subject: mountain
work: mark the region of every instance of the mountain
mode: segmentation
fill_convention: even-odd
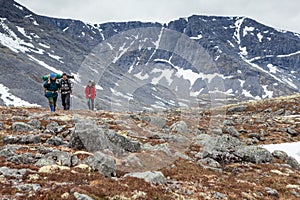
[[[246,17],[191,16],[172,21],[167,24],[137,22],[125,22],[97,24],[85,23],[77,20],[52,18],[37,15],[12,0],[0,0],[0,88],[1,94],[0,105],[28,105],[35,104],[47,106],[47,102],[43,95],[41,76],[52,71],[59,73],[66,72],[75,75],[74,88],[75,92],[73,108],[85,108],[83,89],[89,80],[96,80],[98,93],[97,98],[97,108],[112,110],[130,110],[135,111],[176,107],[193,107],[200,106],[211,107],[237,101],[266,98],[292,94],[299,92],[300,82],[299,60],[300,56],[300,34],[275,29],[264,25]]]

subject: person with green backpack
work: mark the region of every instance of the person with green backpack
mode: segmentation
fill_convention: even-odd
[[[58,80],[57,79],[57,75],[55,73],[51,73],[48,78],[48,80],[46,80],[44,84],[45,92],[45,97],[48,99],[51,111],[51,112],[55,112],[56,108],[56,104],[58,96],[58,91],[60,90],[61,86]]]

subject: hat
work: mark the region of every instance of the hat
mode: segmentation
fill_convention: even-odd
[[[67,77],[67,73],[64,72],[62,75],[62,76],[66,75]]]
[[[56,78],[56,74],[55,73],[51,73],[50,76],[51,80],[53,78]]]

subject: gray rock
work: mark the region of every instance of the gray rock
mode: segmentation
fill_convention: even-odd
[[[164,143],[155,145],[152,145],[148,143],[147,143],[143,145],[142,144],[142,149],[145,150],[156,152],[157,151],[161,151],[165,153],[169,156],[173,155],[172,154],[169,148],[168,143]]]
[[[106,134],[106,135],[110,141],[118,147],[127,151],[132,152],[136,152],[140,150],[141,148],[141,144],[139,142],[130,140],[130,139],[125,137],[125,136],[115,133],[117,132],[112,131],[108,131]]]
[[[223,130],[220,128],[214,128],[216,129],[212,129],[209,131],[213,134],[218,135],[222,135],[223,134]]]
[[[24,144],[37,144],[41,142],[41,140],[40,136],[36,135],[28,135],[24,136],[21,136],[19,142],[17,143]]]
[[[215,199],[218,200],[227,199],[227,198],[226,194],[225,194],[218,192],[213,192]]]
[[[239,137],[240,135],[240,133],[236,130],[234,126],[227,126],[229,127],[225,127],[225,131],[229,134],[235,137]]]
[[[292,136],[298,136],[299,134],[299,132],[298,132],[292,128],[289,127],[289,129],[288,127],[286,132]]]
[[[6,177],[13,177],[17,179],[22,179],[24,175],[28,172],[33,172],[32,170],[26,169],[11,169],[5,166],[4,167],[0,167],[0,175],[4,175]]]
[[[18,143],[19,139],[18,137],[9,135],[8,136],[4,136],[2,140],[4,144],[14,144]]]
[[[28,122],[26,123],[28,124],[35,128],[36,129],[40,129],[41,127],[41,122],[40,121],[36,119],[33,119]]]
[[[59,124],[57,122],[53,121],[49,123],[46,127],[47,130],[51,132],[56,132],[57,128],[58,130]]]
[[[188,131],[188,127],[187,125],[184,121],[180,121],[178,122],[177,122],[172,125],[171,124],[170,130],[175,132],[182,133],[188,133],[189,129]]]
[[[134,116],[134,114],[132,118],[135,119],[137,119],[141,121],[144,121],[150,124],[159,128],[164,128],[166,124],[166,119],[158,117],[146,116]]]
[[[31,126],[23,122],[15,122],[12,124],[12,128],[14,132],[29,132],[34,130],[35,129]]]
[[[48,139],[46,143],[51,145],[58,146],[66,144],[62,138],[61,137],[53,136],[49,139]]]
[[[146,172],[139,172],[126,174],[125,177],[133,177],[141,179],[143,179],[147,182],[153,184],[166,184],[166,179],[162,172],[156,171],[148,171]]]
[[[211,158],[205,158],[198,161],[199,162],[205,165],[215,168],[219,168],[221,167],[220,163],[219,163],[215,160]]]
[[[280,109],[276,111],[273,113],[276,115],[282,115],[286,112],[285,111],[284,109]]]
[[[265,187],[265,192],[266,190],[267,194],[272,196],[279,197],[279,194],[277,190],[276,189],[268,188],[270,187]]]
[[[290,156],[289,155],[286,161],[286,163],[292,167],[294,169],[298,170],[299,172],[300,168],[300,165],[295,158],[294,158]]]
[[[226,126],[234,126],[235,125],[234,121],[229,119],[230,120],[224,120],[223,125]]]
[[[17,190],[24,192],[36,191],[42,188],[41,187],[39,184],[19,184],[15,186],[12,187],[19,189]]]
[[[9,157],[6,159],[7,161],[12,162],[16,164],[32,164],[36,162],[36,159],[34,154],[30,153],[23,153],[25,154],[16,155]]]
[[[52,162],[53,160],[55,164],[56,163],[60,164],[58,165],[66,166],[70,167],[75,166],[79,163],[79,160],[77,156],[72,154],[68,152],[57,151],[53,151],[53,152],[46,154],[42,159],[45,161],[41,161],[35,164],[35,165],[40,166],[44,164],[47,164],[47,160],[50,160],[49,163],[54,163]]]
[[[72,148],[79,149],[86,149],[91,152],[94,152],[102,150],[107,149],[114,151],[121,148],[118,148],[108,139],[106,134],[105,134],[104,130],[97,126],[95,122],[90,120],[81,120],[76,123],[74,133],[71,134],[69,145]]]
[[[58,164],[55,162],[57,161],[55,161],[51,159],[42,158],[38,160],[34,165],[40,167],[54,165]]]
[[[84,194],[77,193],[79,192],[74,192],[74,196],[76,199],[77,200],[92,200],[94,199],[89,196]]]
[[[277,158],[284,162],[287,160],[288,156],[286,152],[278,150],[276,150],[272,152],[273,157]]]
[[[138,167],[142,167],[144,166],[141,162],[139,158],[135,155],[133,154],[131,154],[127,157],[126,158],[122,163],[124,166],[128,167],[132,167],[134,169]]]
[[[236,106],[228,108],[227,111],[228,112],[230,113],[241,112],[245,111],[248,107],[247,105],[238,105],[240,106]]]
[[[102,174],[108,177],[112,177],[116,176],[116,162],[114,158],[110,156],[98,151],[99,152],[95,152],[94,155],[87,158],[83,161],[86,164],[90,166],[93,170],[97,171]]]
[[[233,154],[240,158],[244,161],[260,164],[260,163],[264,163],[271,162],[273,159],[273,157],[271,153],[267,150],[266,149],[254,146],[242,146],[238,148],[237,149]]]
[[[0,156],[7,158],[7,157],[11,157],[16,155],[13,150],[5,148],[1,150],[0,151]]]
[[[255,138],[259,140],[260,140],[260,135],[256,133],[249,133],[248,136],[250,138]]]
[[[4,122],[0,122],[0,130],[4,130]]]

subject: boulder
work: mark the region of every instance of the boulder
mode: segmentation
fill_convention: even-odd
[[[36,159],[34,154],[30,153],[23,153],[25,154],[16,155],[9,157],[6,159],[7,161],[12,162],[16,164],[32,164],[36,162]]]
[[[41,142],[41,140],[40,136],[36,135],[28,135],[24,136],[21,136],[19,142],[17,143],[24,144],[37,144]]]
[[[227,109],[227,112],[231,113],[240,112],[247,111],[245,110],[249,107],[246,105],[240,105],[232,107],[231,107]]]
[[[149,171],[145,172],[139,172],[126,174],[125,177],[132,177],[142,179],[149,183],[154,184],[166,184],[166,179],[162,172],[156,171]]]
[[[54,162],[55,163],[59,164],[59,165],[71,167],[77,165],[79,162],[79,160],[77,156],[72,154],[68,152],[57,151],[53,151],[45,155],[42,159],[43,159],[45,164],[47,164],[47,159],[48,160],[50,160],[48,163],[50,164]],[[40,166],[43,164],[41,160],[40,162],[36,163],[37,167],[39,164]]]
[[[34,128],[30,125],[23,122],[14,122],[12,125],[12,130],[15,132],[29,132],[34,130]]]
[[[201,162],[200,163],[214,168],[221,168],[220,162],[219,164],[216,160],[215,160],[211,158],[204,158],[206,159],[202,159],[197,162]]]
[[[225,128],[225,132],[226,132],[231,135],[235,137],[239,137],[240,135],[240,133],[236,130],[234,126],[228,126],[226,127]]]
[[[263,148],[254,146],[241,146],[237,148],[237,150],[233,154],[240,158],[244,161],[258,164],[270,162],[273,160],[273,157],[271,153],[267,150]]]
[[[187,124],[183,121],[179,121],[177,122],[172,125],[171,124],[170,130],[174,132],[181,133],[188,133],[189,129],[188,131],[188,127]]]
[[[108,131],[106,134],[109,140],[118,147],[120,147],[120,148],[130,152],[136,152],[140,150],[141,148],[141,144],[139,142],[130,140],[131,139],[127,138],[124,136],[113,131]]]
[[[112,150],[116,150],[116,148],[114,144],[108,139],[104,131],[104,130],[97,126],[95,122],[90,120],[81,120],[76,123],[75,127],[75,131],[71,134],[69,145],[69,147],[80,150],[85,149],[86,149],[90,152],[94,152],[106,149]]]
[[[59,124],[55,121],[53,121],[49,123],[46,127],[47,130],[51,132],[56,132],[59,126]]]
[[[54,146],[58,146],[66,144],[62,138],[61,137],[53,136],[49,139],[48,139],[46,143]]]
[[[76,200],[92,200],[94,199],[89,196],[84,194],[77,193],[79,192],[74,192],[74,196]]]
[[[296,159],[290,156],[289,155],[286,161],[286,163],[292,167],[294,169],[298,170],[299,172],[300,168],[300,165]]]
[[[284,162],[287,160],[288,156],[286,152],[278,150],[274,150],[272,154],[274,158],[277,158]]]
[[[114,158],[99,151],[97,152],[95,152],[94,155],[87,158],[82,162],[88,165],[93,169],[91,170],[97,171],[107,177],[112,177],[116,176],[116,162]]]
[[[41,127],[41,122],[40,121],[36,119],[33,119],[28,122],[26,123],[28,124],[35,128],[36,129],[40,129]]]
[[[34,191],[34,192],[42,188],[41,187],[39,184],[19,184],[15,186],[12,187],[18,189],[20,191],[25,192],[29,192]]]
[[[265,190],[267,194],[273,196],[278,197],[279,195],[278,191],[276,189],[268,188],[270,187],[265,187]]]
[[[4,167],[0,167],[0,174],[1,174],[6,177],[13,177],[17,179],[22,179],[25,174],[29,172],[33,172],[32,170],[26,169],[11,169],[5,166]]]
[[[65,166],[53,165],[48,165],[50,166],[45,166],[41,167],[38,171],[40,173],[44,173],[53,174],[58,171],[66,170],[70,170],[70,168]]]

